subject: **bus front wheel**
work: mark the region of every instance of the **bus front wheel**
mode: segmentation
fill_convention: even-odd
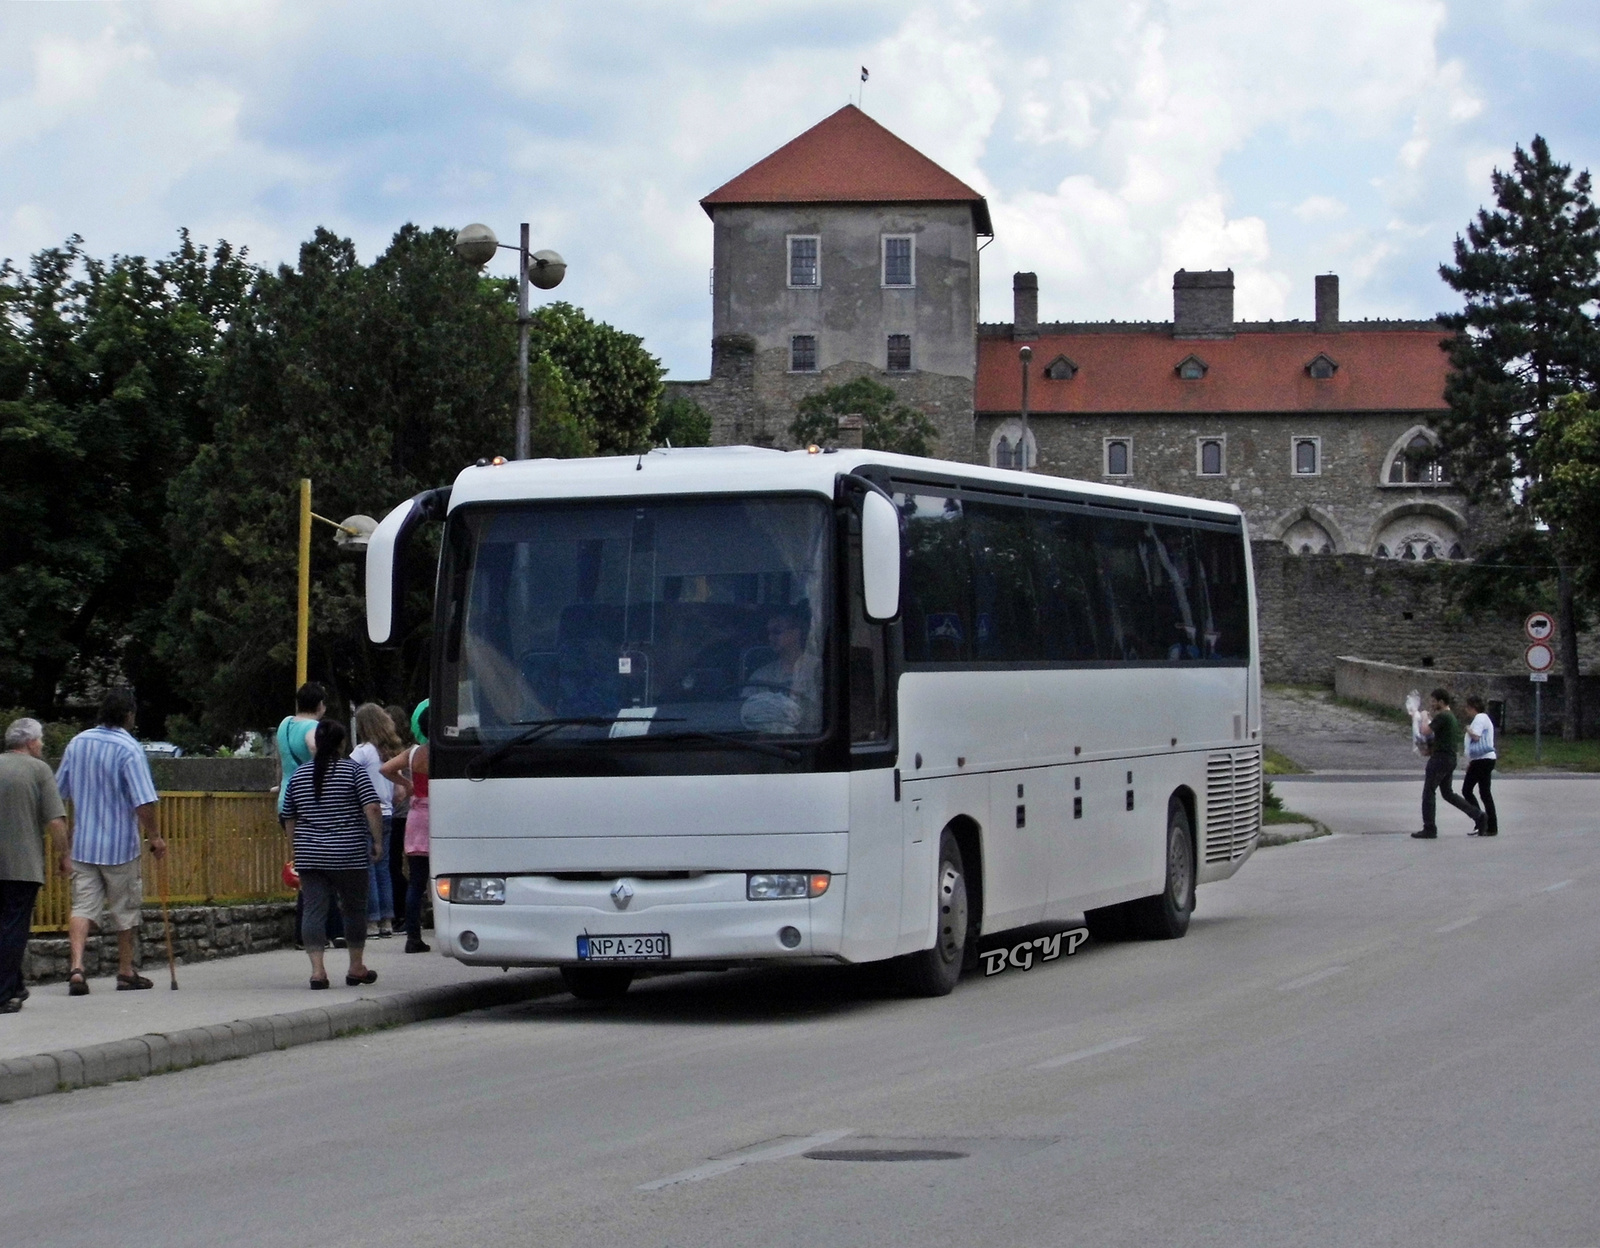
[[[620,998],[627,992],[634,977],[632,969],[613,967],[563,966],[559,970],[563,981],[570,994],[581,1000],[611,1000]]]
[[[936,880],[936,939],[932,948],[901,958],[901,982],[910,995],[929,997],[948,995],[959,980],[969,938],[969,902],[962,854],[953,832],[947,828],[941,834],[939,862]]]
[[[1195,902],[1195,860],[1194,841],[1187,809],[1177,796],[1170,799],[1167,822],[1165,886],[1160,894],[1127,903],[1127,919],[1134,934],[1145,939],[1176,939],[1186,933]]]

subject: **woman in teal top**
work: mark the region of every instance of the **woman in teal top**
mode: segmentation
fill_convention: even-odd
[[[296,693],[296,713],[280,722],[276,735],[276,747],[281,767],[281,782],[279,787],[278,814],[281,823],[283,819],[284,803],[290,781],[299,766],[313,757],[315,751],[313,738],[317,724],[326,713],[325,690],[317,682],[306,682]]]

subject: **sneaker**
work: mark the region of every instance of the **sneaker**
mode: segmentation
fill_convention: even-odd
[[[375,936],[380,939],[385,939],[392,938],[394,933],[390,922],[385,921],[380,924]]]
[[[426,953],[431,952],[431,946],[422,941],[420,938],[408,938],[404,951],[406,953]]]
[[[334,949],[343,949],[347,947],[347,942],[345,937],[342,936],[333,938],[331,944]]]
[[[1421,830],[1410,834],[1413,839],[1437,839],[1437,831]]]
[[[14,997],[0,1003],[0,1014],[7,1014],[18,1013],[22,1009],[23,1001],[22,997]]]

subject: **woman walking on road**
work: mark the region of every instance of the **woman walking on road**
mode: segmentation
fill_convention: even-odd
[[[369,936],[375,934],[380,938],[389,938],[392,934],[395,915],[395,899],[389,861],[391,830],[394,818],[394,784],[381,774],[381,765],[400,752],[401,745],[388,713],[376,703],[368,703],[358,709],[353,719],[359,743],[351,754],[351,760],[364,768],[378,795],[382,811],[383,832],[380,849],[369,872],[367,921]]]
[[[1485,817],[1478,830],[1468,835],[1495,836],[1498,832],[1497,814],[1491,791],[1491,777],[1497,758],[1494,723],[1487,714],[1484,699],[1476,695],[1466,698],[1466,705],[1473,716],[1465,729],[1468,764],[1461,790],[1462,797],[1476,809],[1480,807],[1477,794],[1481,794],[1481,808]]]
[[[297,769],[287,787],[283,811],[304,899],[303,944],[312,964],[311,988],[324,990],[330,986],[324,960],[328,911],[335,894],[348,921],[346,937],[349,958],[346,985],[374,984],[378,975],[364,964],[365,931],[360,917],[366,915],[369,869],[380,848],[382,829],[380,798],[365,769],[342,754],[348,736],[342,723],[324,718],[315,729],[315,756]]]
[[[405,831],[408,884],[406,909],[407,953],[426,953],[432,950],[421,938],[423,905],[429,882],[430,828],[428,786],[427,708],[425,703],[413,720],[413,727],[419,743],[385,763],[381,772],[386,778],[406,785],[409,789],[409,808]]]

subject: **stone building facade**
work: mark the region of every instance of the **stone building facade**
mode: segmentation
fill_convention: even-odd
[[[689,398],[711,412],[714,442],[785,446],[801,399],[864,374],[888,386],[934,420],[942,455],[971,457],[978,298],[978,239],[992,233],[985,199],[852,106],[845,107],[701,200],[714,226],[712,377],[708,381],[669,383],[669,392]]]
[[[1497,517],[1475,509],[1450,479],[1447,463],[1433,454],[1447,368],[1440,328],[1433,322],[1339,320],[1337,276],[1323,275],[1316,281],[1316,316],[1311,321],[1235,322],[1232,272],[1176,273],[1172,322],[1039,324],[1035,275],[1016,275],[1012,323],[980,326],[975,442],[993,465],[1029,467],[1038,471],[1234,502],[1245,511],[1254,537],[1281,543],[1296,555],[1360,554],[1405,561],[1468,559],[1477,545],[1498,532]],[[1027,435],[1021,422],[1022,348],[1031,352]]]

